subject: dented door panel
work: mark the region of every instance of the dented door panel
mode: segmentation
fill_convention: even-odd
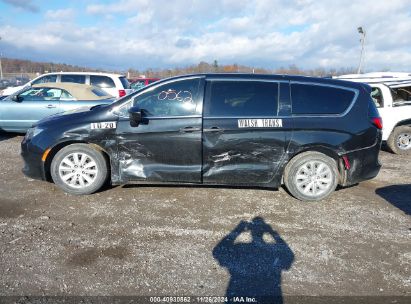
[[[205,109],[203,121],[203,182],[213,184],[278,186],[280,178],[278,171],[286,156],[285,152],[291,136],[292,126],[288,115],[290,110],[289,103],[289,82],[264,82],[267,86],[257,86],[251,81],[244,81],[239,88],[216,79],[216,86],[213,81],[208,81],[206,86]],[[233,115],[235,117],[213,117],[218,111],[219,106],[229,115]],[[241,111],[246,114],[249,108],[253,111],[252,116],[240,116],[232,114]],[[252,106],[256,104],[260,110],[256,111]],[[228,103],[232,107],[232,112],[227,108]],[[270,86],[276,86],[273,91]],[[216,109],[211,108],[217,104]],[[215,87],[216,93],[212,93]],[[219,95],[219,91],[225,93]],[[281,117],[276,113],[281,113]],[[241,94],[246,97],[242,98]]]
[[[238,184],[255,185],[268,184],[272,182],[283,159],[289,134],[288,122],[283,119],[283,128],[242,129],[238,128],[238,120],[230,118],[204,118],[203,151],[203,182],[214,184]],[[218,131],[205,131],[217,126],[220,130]]]
[[[164,118],[146,118],[143,123],[136,127],[131,127],[129,119],[120,119],[117,128],[118,156],[118,165],[119,175],[122,182],[131,181],[178,182],[190,182],[192,183],[201,182],[201,116],[196,117]]]

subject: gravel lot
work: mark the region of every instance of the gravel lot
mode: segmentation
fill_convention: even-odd
[[[266,294],[274,291],[283,295],[342,296],[411,296],[411,156],[398,156],[385,152],[379,155],[384,166],[377,178],[354,187],[337,191],[329,200],[313,203],[304,203],[291,198],[284,189],[271,190],[205,187],[137,186],[133,185],[112,188],[90,196],[72,196],[63,193],[52,184],[26,178],[21,174],[22,162],[19,155],[21,136],[0,134],[0,295],[176,295],[226,295],[241,290],[253,289]],[[253,222],[247,225],[242,221]]]

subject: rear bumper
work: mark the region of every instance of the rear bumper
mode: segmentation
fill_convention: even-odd
[[[21,156],[24,162],[24,165],[22,171],[24,175],[31,178],[41,180],[46,180],[44,169],[44,164],[41,159],[42,155],[41,151],[38,151],[35,146],[31,145],[30,141],[27,141],[24,139],[21,144]]]
[[[376,144],[370,147],[363,149],[348,152],[343,156],[347,156],[348,160],[350,164],[350,168],[344,170],[341,183],[342,186],[349,186],[363,181],[368,180],[375,178],[378,174],[381,168],[381,164],[378,157],[381,147],[381,135],[377,140]]]

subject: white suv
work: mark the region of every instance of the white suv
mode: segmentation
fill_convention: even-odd
[[[366,83],[372,87],[371,95],[382,118],[383,122],[383,139],[391,151],[397,154],[411,154],[411,73],[395,73],[378,72],[374,73],[360,74],[344,75],[333,78]]]
[[[0,92],[0,95],[7,96],[12,94],[24,88],[25,87],[37,84],[55,82],[68,82],[92,85],[100,88],[116,98],[125,96],[133,91],[130,87],[128,80],[123,75],[103,73],[87,72],[57,72],[51,73],[44,74],[32,80],[23,86],[14,87],[10,87]]]

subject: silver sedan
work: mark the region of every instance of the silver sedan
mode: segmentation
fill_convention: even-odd
[[[26,88],[12,95],[0,100],[0,131],[13,132],[25,132],[37,121],[45,117],[59,113],[83,107],[90,107],[102,104],[109,104],[113,102],[115,98],[98,88],[88,85],[72,83],[42,83],[44,84],[34,85]]]

